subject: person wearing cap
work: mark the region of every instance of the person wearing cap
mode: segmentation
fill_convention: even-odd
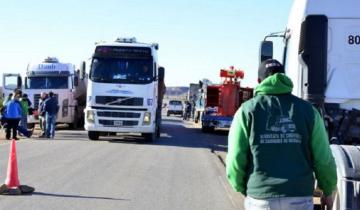
[[[226,160],[226,169],[228,180],[234,190],[240,192],[245,196],[245,209],[249,210],[258,209],[270,209],[313,210],[314,174],[317,180],[319,188],[324,192],[321,202],[328,210],[332,210],[333,198],[337,182],[335,162],[330,149],[327,133],[322,118],[317,110],[309,103],[291,94],[293,86],[292,81],[284,73],[284,68],[277,60],[269,59],[261,63],[258,72],[259,84],[255,89],[255,97],[242,104],[235,115],[228,135],[228,152]]]
[[[46,99],[44,103],[45,118],[46,124],[46,138],[54,138],[55,132],[56,120],[56,116],[58,112],[59,108],[58,101],[53,92],[49,92],[49,98]]]

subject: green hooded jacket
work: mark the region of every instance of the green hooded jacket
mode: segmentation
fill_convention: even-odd
[[[29,106],[27,100],[23,99],[20,99],[21,109],[22,107],[22,112],[23,116],[27,116],[29,113],[28,109],[29,111]]]
[[[260,199],[280,197],[312,196],[314,188],[314,172],[319,185],[325,195],[329,195],[335,190],[337,181],[335,162],[330,149],[327,133],[322,119],[317,110],[309,103],[291,94],[293,85],[290,79],[283,74],[277,73],[267,78],[255,88],[255,97],[242,105],[235,115],[230,130],[228,138],[228,152],[226,160],[226,170],[229,182],[235,190],[245,195]]]

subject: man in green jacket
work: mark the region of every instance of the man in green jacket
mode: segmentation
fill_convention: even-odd
[[[293,86],[292,82],[284,73],[283,66],[277,61],[272,58],[261,63],[258,74],[260,83],[255,90],[255,97],[242,105],[235,115],[231,126],[228,138],[228,152],[226,162],[226,168],[228,179],[234,189],[246,196],[245,205],[246,210],[265,209],[313,210],[312,198],[314,187],[314,174],[324,195],[321,203],[332,210],[333,196],[337,182],[335,162],[330,149],[326,130],[322,118],[317,110],[309,103],[291,94]]]

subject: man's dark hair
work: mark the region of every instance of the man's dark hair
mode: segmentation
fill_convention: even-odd
[[[50,98],[51,97],[55,96],[54,95],[54,94],[51,90],[49,93]]]
[[[282,64],[278,61],[275,59],[268,59],[264,61],[260,64],[258,71],[258,77],[261,81],[268,77],[268,76],[272,75],[276,73],[284,73],[284,68]]]
[[[20,95],[21,97],[22,93],[22,90],[18,88],[17,88],[12,92],[16,95]]]

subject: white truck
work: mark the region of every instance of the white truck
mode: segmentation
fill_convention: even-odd
[[[294,84],[293,94],[311,102],[319,109],[323,116],[328,130],[332,150],[337,166],[338,182],[335,200],[334,209],[339,210],[351,210],[360,209],[360,149],[359,145],[360,141],[360,85],[359,81],[360,75],[360,1],[356,0],[295,0],[290,15],[286,31],[279,33],[273,33],[267,36],[261,44],[260,51],[260,61],[273,57],[273,43],[267,40],[272,37],[282,37],[285,43],[283,55],[283,62],[286,74],[291,78]]]
[[[83,110],[84,110],[86,102],[86,79],[84,72],[76,71],[75,66],[69,63],[61,63],[56,57],[48,57],[42,62],[30,63],[27,68],[24,85],[22,85],[22,78],[20,74],[3,74],[3,79],[4,89],[6,90],[5,94],[6,94],[16,88],[21,88],[28,96],[28,97],[32,103],[32,106],[36,111],[39,107],[40,93],[53,91],[59,102],[59,111],[56,122],[61,123],[69,124],[70,127],[75,128],[79,125],[83,124],[84,120]],[[39,117],[36,113],[33,115],[28,115],[28,125],[30,129],[39,121]]]
[[[100,135],[104,135],[120,133],[141,133],[149,143],[157,138],[160,134],[162,100],[165,89],[164,80],[164,68],[159,66],[157,55],[158,45],[153,43],[150,44],[137,42],[135,38],[119,38],[114,42],[97,44],[92,59],[89,74],[88,90],[87,102],[85,112],[85,128],[88,132],[88,136],[90,140],[98,140]]]

